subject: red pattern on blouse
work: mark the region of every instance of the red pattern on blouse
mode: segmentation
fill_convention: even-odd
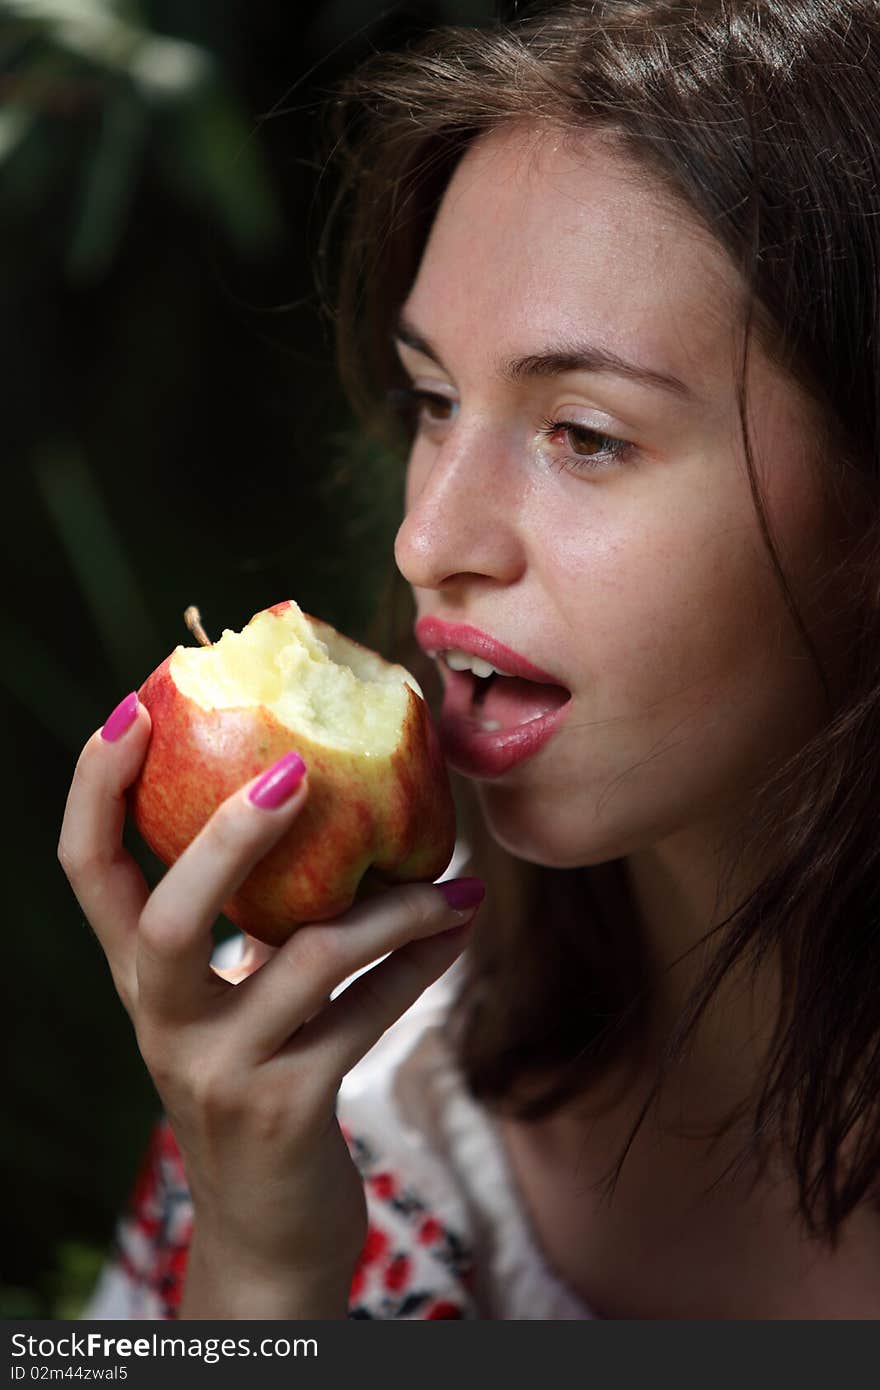
[[[368,1205],[368,1232],[350,1284],[348,1316],[354,1318],[413,1318],[429,1320],[479,1317],[472,1299],[474,1272],[472,1252],[466,1240],[446,1226],[409,1185],[373,1152],[371,1145],[343,1124],[339,1125],[364,1182]],[[134,1184],[129,1203],[117,1231],[116,1263],[124,1277],[140,1288],[150,1289],[164,1319],[178,1318],[193,1224],[192,1207],[180,1152],[168,1121],[163,1118],[156,1126]]]

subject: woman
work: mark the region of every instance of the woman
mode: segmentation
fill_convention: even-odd
[[[170,1121],[129,1221],[126,1288],[157,1281],[158,1228],[173,1208],[196,1220],[180,1313],[192,1317],[346,1317],[874,1318],[880,1315],[880,1218],[877,1211],[880,945],[874,817],[878,673],[878,349],[880,12],[875,0],[651,1],[558,6],[508,26],[440,29],[403,54],[376,56],[341,86],[329,125],[347,225],[335,302],[341,371],[367,430],[405,449],[405,511],[393,551],[444,688],[441,729],[468,812],[468,865],[489,887],[471,934],[443,935],[456,916],[430,885],[366,903],[331,926],[304,929],[265,964],[252,951],[226,979],[209,969],[211,920],[226,896],[302,807],[307,780],[270,813],[255,812],[242,789],[151,895],[120,849],[122,790],[135,778],[149,740],[149,715],[129,696],[121,738],[91,737],[78,763],[61,837],[62,862],[109,959]],[[516,758],[508,729],[547,709],[548,687],[498,678],[476,704],[455,647],[509,669],[515,651],[571,696],[550,740]],[[432,1219],[445,1241],[438,1288],[399,1299]],[[330,990],[386,952],[387,958],[322,1008]],[[504,648],[437,627],[435,620],[477,628]],[[184,1259],[190,1229],[166,1246]],[[364,1282],[378,1261],[382,1291]]]

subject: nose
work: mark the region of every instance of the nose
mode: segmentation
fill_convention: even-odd
[[[394,557],[401,574],[415,588],[436,589],[457,577],[476,576],[510,584],[521,576],[525,563],[525,544],[519,518],[520,507],[514,466],[501,445],[487,441],[485,432],[477,431],[468,437],[447,438],[440,447],[418,442],[411,454],[406,474],[405,515],[394,542]]]

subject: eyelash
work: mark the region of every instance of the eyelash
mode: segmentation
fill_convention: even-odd
[[[548,439],[561,430],[570,430],[612,446],[591,457],[574,455],[560,461],[559,471],[569,471],[575,473],[600,473],[631,459],[635,452],[635,446],[628,442],[570,421],[553,419],[546,417],[540,420],[540,433]],[[409,428],[413,435],[418,432],[419,417],[413,418],[414,407],[421,407],[430,402],[438,402],[442,405],[454,404],[447,397],[421,389],[409,387],[395,387],[387,393],[388,403]]]

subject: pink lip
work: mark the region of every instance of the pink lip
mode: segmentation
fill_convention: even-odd
[[[416,623],[414,631],[420,646],[428,653],[451,649],[456,649],[481,658],[511,674],[533,682],[559,685],[568,688],[562,680],[539,668],[509,647],[471,625],[448,623],[435,617],[424,617]]]
[[[439,718],[438,729],[442,749],[450,766],[467,776],[482,779],[499,778],[535,756],[562,726],[574,702],[571,697],[559,708],[519,726],[492,732],[482,731],[468,707],[470,698],[470,681],[452,671]]]

